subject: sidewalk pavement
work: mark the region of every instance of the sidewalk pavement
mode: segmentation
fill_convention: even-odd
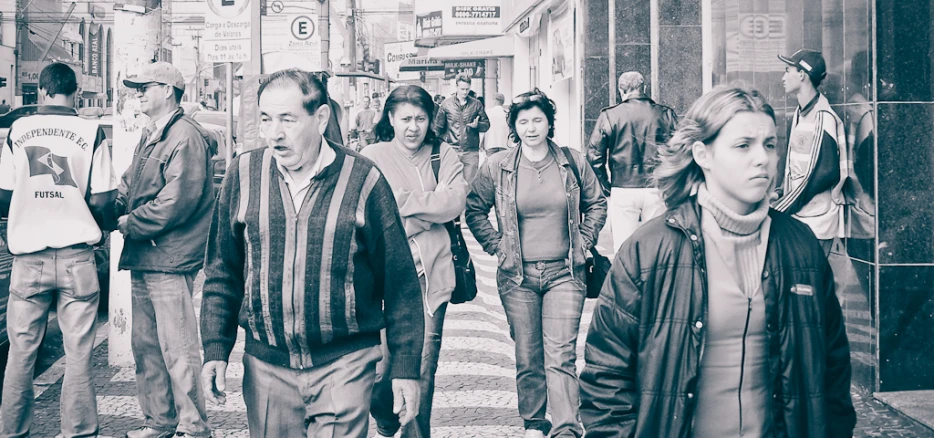
[[[464,232],[477,270],[479,291],[477,299],[469,303],[450,306],[446,319],[433,408],[432,436],[437,437],[476,437],[489,438],[522,436],[522,422],[518,415],[515,382],[514,346],[508,334],[508,327],[495,284],[496,259],[482,252],[469,232]],[[137,400],[134,370],[130,368],[111,368],[107,362],[107,326],[101,326],[98,331],[98,345],[95,350],[93,383],[97,391],[102,437],[122,437],[125,432],[141,425],[142,417]],[[854,389],[853,399],[858,415],[858,422],[854,437],[891,437],[934,438],[934,432],[894,411],[871,396]],[[228,397],[225,406],[208,406],[208,416],[216,437],[248,437],[246,415],[241,393],[243,341],[242,329],[228,368]],[[35,437],[53,437],[59,433],[59,404],[63,358],[37,379],[37,402],[32,432]],[[578,366],[582,366],[584,342],[595,300],[588,300],[582,318],[578,349]],[[196,307],[200,308],[200,277],[196,289]],[[371,422],[370,436],[375,436],[375,427]],[[610,242],[601,235],[601,242]]]

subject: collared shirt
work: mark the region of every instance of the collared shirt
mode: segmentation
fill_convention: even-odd
[[[322,138],[321,147],[317,158],[308,176],[300,180],[294,180],[288,170],[281,165],[277,160],[276,164],[280,171],[291,195],[296,214],[301,209],[304,200],[310,188],[312,179],[335,160],[336,154],[329,142]]]
[[[149,142],[153,142],[159,139],[153,137],[161,132],[167,125],[173,116],[175,115],[176,111],[172,111],[157,119],[152,121],[149,127],[150,131],[149,136]]]

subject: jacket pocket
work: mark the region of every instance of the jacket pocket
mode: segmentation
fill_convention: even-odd
[[[66,274],[68,277],[68,281],[62,292],[67,295],[80,300],[86,300],[91,298],[100,292],[100,288],[97,270],[95,260],[89,260],[77,261],[66,269]]]
[[[44,262],[40,260],[25,260],[18,258],[14,258],[11,273],[9,292],[22,299],[28,299],[34,297],[42,292],[42,275],[44,267]]]

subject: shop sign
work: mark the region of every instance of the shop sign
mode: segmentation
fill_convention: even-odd
[[[484,77],[485,71],[485,60],[461,60],[457,61],[444,61],[444,79],[454,79],[459,73],[467,73],[471,78],[480,79]]]
[[[436,38],[442,36],[442,11],[434,11],[423,15],[417,15],[416,20],[416,38]]]
[[[450,36],[499,35],[502,29],[502,15],[501,0],[454,0],[452,6],[443,10],[445,16],[442,17],[443,27],[443,35]]]
[[[92,35],[90,41],[90,74],[93,76],[100,77],[100,49],[102,30],[104,29],[99,29],[96,35]]]
[[[778,53],[784,53],[787,41],[786,28],[786,15],[780,13],[758,14],[750,14],[738,13],[732,16],[738,18],[738,26],[727,31],[726,46],[726,69],[730,72],[772,72],[780,70],[785,66],[774,57]]]
[[[386,55],[385,68],[389,78],[395,80],[418,80],[418,75],[414,73],[399,74],[401,65],[405,60],[414,58],[418,56],[418,52],[414,41],[402,41],[404,42],[388,43],[384,43],[384,50]]]

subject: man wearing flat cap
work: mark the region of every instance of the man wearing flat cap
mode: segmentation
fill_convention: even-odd
[[[211,174],[211,137],[201,126],[183,113],[179,106],[185,87],[185,81],[179,71],[169,63],[159,62],[145,66],[139,75],[123,80],[124,85],[135,90],[142,112],[150,118],[150,125],[143,132],[132,161],[119,186],[116,204],[119,230],[126,239],[118,268],[131,271],[132,307],[132,349],[136,365],[136,381],[140,405],[145,421],[142,428],[126,433],[128,438],[158,438],[176,436],[210,436],[200,376],[200,344],[192,297],[195,275],[202,267],[214,200],[214,192]]]

